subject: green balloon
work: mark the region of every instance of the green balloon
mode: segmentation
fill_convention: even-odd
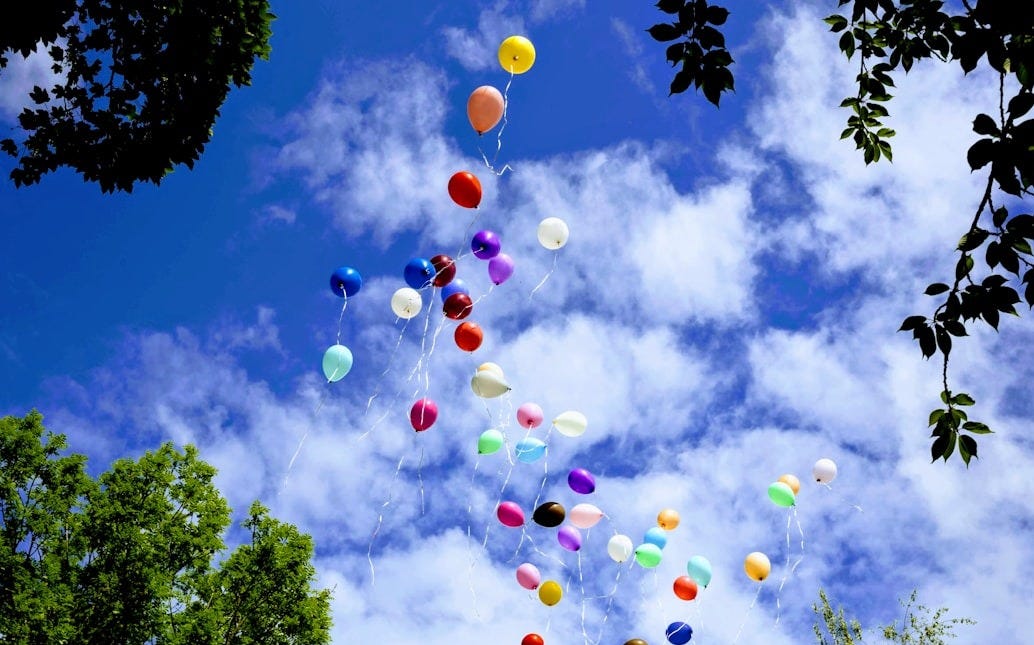
[[[781,507],[792,507],[795,503],[795,496],[791,487],[787,484],[783,482],[773,482],[768,488],[768,495],[772,502]]]
[[[343,345],[336,344],[327,349],[323,357],[322,368],[325,376],[329,382],[336,382],[342,379],[351,369],[353,362],[353,357],[351,351]]]
[[[645,568],[653,568],[659,565],[663,557],[661,549],[656,544],[650,543],[645,543],[635,548],[635,556],[638,563]]]
[[[478,439],[478,454],[492,454],[500,450],[504,444],[504,435],[498,430],[494,429],[490,429],[483,432]]]

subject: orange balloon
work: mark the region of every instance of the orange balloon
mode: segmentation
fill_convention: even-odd
[[[678,526],[680,519],[678,512],[672,509],[663,509],[658,515],[657,522],[659,527],[667,531],[673,530]]]
[[[534,633],[530,633],[525,636],[521,641],[521,645],[544,645],[544,639],[539,635]]]
[[[494,128],[502,118],[504,109],[504,99],[501,93],[496,88],[487,85],[479,87],[473,91],[468,100],[467,107],[468,118],[475,131],[480,135]]]
[[[787,484],[792,490],[795,496],[799,494],[800,486],[800,482],[798,478],[794,475],[790,474],[784,474],[778,478],[778,481]]]
[[[483,331],[477,323],[471,322],[465,322],[456,327],[454,334],[454,339],[457,346],[461,349],[468,352],[473,352],[479,348],[483,340]]]
[[[460,206],[467,208],[477,208],[482,198],[482,188],[479,179],[473,174],[467,171],[462,171],[454,174],[450,179],[448,185],[448,192],[453,201]]]
[[[683,600],[690,601],[696,598],[698,591],[698,585],[690,576],[679,576],[674,582],[674,592],[676,596]]]

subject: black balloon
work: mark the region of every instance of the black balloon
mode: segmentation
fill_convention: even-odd
[[[533,514],[533,520],[538,524],[545,527],[555,527],[560,525],[565,520],[565,510],[563,506],[556,502],[546,502],[538,507]]]

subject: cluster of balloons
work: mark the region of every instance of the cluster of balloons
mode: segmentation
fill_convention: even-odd
[[[353,366],[353,356],[351,350],[338,342],[333,345],[325,351],[322,362],[322,369],[328,383],[337,382],[346,376]],[[357,270],[349,266],[341,266],[332,273],[330,280],[331,289],[334,294],[347,300],[357,294],[362,286],[362,277]]]

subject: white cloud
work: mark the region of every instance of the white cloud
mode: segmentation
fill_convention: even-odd
[[[445,39],[446,53],[467,69],[474,71],[494,68],[499,65],[497,53],[500,43],[506,38],[512,35],[527,35],[523,19],[519,16],[508,13],[508,1],[500,0],[490,7],[479,12],[477,28],[472,30],[459,27],[444,27],[443,32]],[[548,12],[555,10],[551,3],[547,2],[539,13]]]
[[[572,14],[586,7],[586,0],[534,0],[531,7],[531,19],[535,22],[539,22],[552,19],[559,16]]]
[[[8,54],[8,65],[0,72],[0,119],[14,122],[23,108],[36,106],[28,96],[34,87],[39,86],[48,90],[56,84],[62,82],[62,75],[55,74],[51,68],[54,63],[48,52],[48,47],[41,43],[26,59],[19,54]]]

